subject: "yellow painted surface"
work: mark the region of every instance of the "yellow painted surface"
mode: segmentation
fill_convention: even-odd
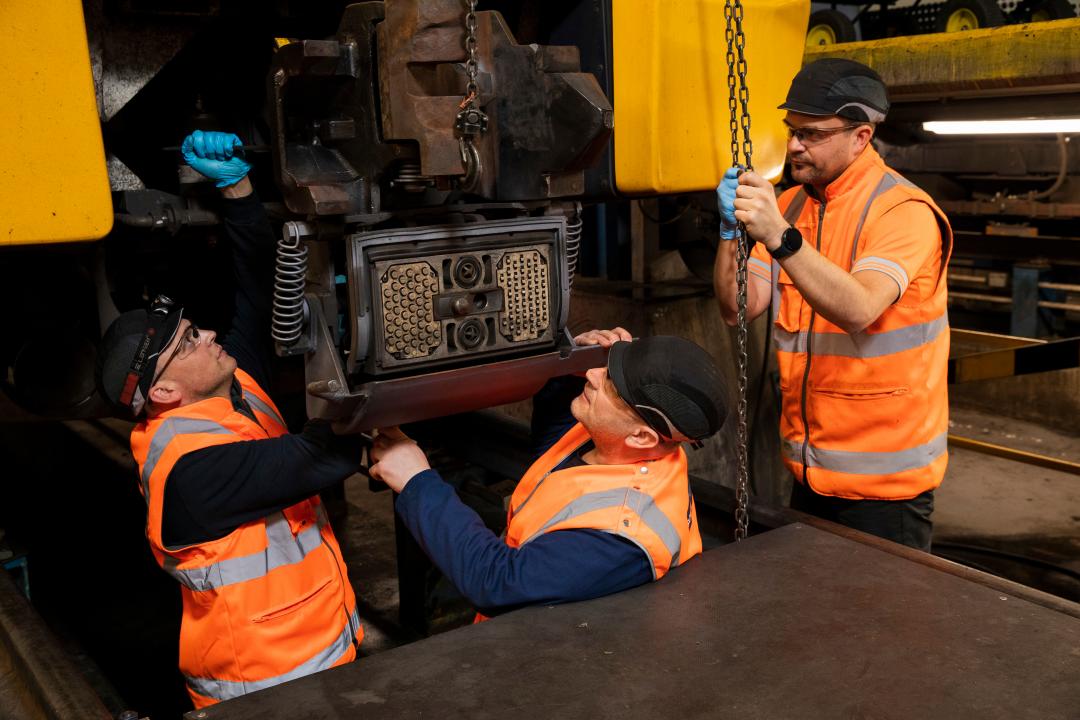
[[[952,33],[941,33],[849,43],[815,49],[806,53],[805,62],[827,57],[841,57],[861,62],[875,69],[885,81],[892,99],[914,100],[924,98],[996,96],[1040,91],[1059,86],[1070,87],[1080,83],[1080,17],[1045,22],[1014,25]]]
[[[0,120],[0,245],[50,243],[97,239],[108,233],[114,220],[81,0],[0,0],[0,28],[4,34],[0,46],[0,66],[4,73]]]
[[[724,0],[614,0],[613,11],[615,142],[616,181],[619,191],[630,194],[673,193],[713,189],[732,161],[724,7]],[[781,175],[785,155],[786,133],[778,105],[784,101],[791,80],[801,66],[810,4],[807,0],[743,0],[754,167],[774,181]]]

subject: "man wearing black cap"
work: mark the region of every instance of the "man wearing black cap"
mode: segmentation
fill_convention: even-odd
[[[723,378],[707,352],[688,340],[663,335],[634,341],[623,328],[579,334],[576,344],[609,347],[608,367],[588,370],[585,380],[557,379],[534,399],[534,437],[548,431],[539,456],[520,481],[510,501],[505,539],[491,532],[429,465],[422,450],[395,428],[377,433],[370,472],[400,493],[395,506],[400,517],[436,565],[474,605],[489,616],[528,604],[564,602],[598,597],[654,580],[701,552],[701,541],[682,442],[696,443],[718,431],[725,419],[727,402]],[[566,420],[554,435],[540,424],[560,426],[546,410],[560,404]],[[570,401],[570,390],[580,392]]]
[[[952,240],[948,220],[930,197],[887,166],[869,142],[889,108],[885,85],[874,70],[848,59],[822,59],[805,66],[794,78],[785,103],[790,175],[797,184],[777,198],[771,185],[758,174],[730,169],[718,187],[722,240],[735,239],[738,223],[743,223],[754,246],[748,265],[747,317],[752,319],[772,305],[782,395],[781,440],[783,460],[795,477],[791,506],[913,547],[929,549],[934,489],[941,483],[947,463],[947,364],[949,340],[945,278]],[[726,322],[736,323],[735,243],[722,242],[717,257],[713,281]]]
[[[180,306],[161,296],[148,309],[125,312],[107,330],[98,355],[99,384],[120,415],[138,420],[130,438],[147,506],[147,536],[158,564],[180,583],[183,603],[179,663],[194,705],[201,707],[353,660],[363,634],[356,612],[356,602],[337,543],[317,495],[357,471],[362,451],[357,437],[337,438],[325,424],[309,423],[302,434],[289,434],[276,406],[264,390],[269,374],[270,306],[274,240],[266,215],[252,188],[238,138],[231,134],[195,131],[181,145],[186,162],[222,188],[224,224],[232,243],[237,285],[234,320],[221,345],[215,332],[199,328],[184,316]]]

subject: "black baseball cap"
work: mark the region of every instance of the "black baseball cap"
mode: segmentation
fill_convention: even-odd
[[[803,67],[792,81],[786,100],[779,108],[808,115],[821,116],[837,116],[860,122],[880,122],[884,120],[889,108],[886,86],[879,75],[867,66],[851,60],[836,58],[823,58],[815,61]]]
[[[709,353],[693,342],[683,338],[672,336],[653,336],[630,342],[616,342],[609,348],[608,374],[620,396],[654,430],[664,438],[697,441],[711,436],[721,428],[727,415],[728,399],[724,378]]]
[[[122,314],[111,323],[103,338],[98,350],[96,371],[99,389],[119,414],[139,417],[144,411],[159,354],[173,341],[182,318],[184,308],[159,295],[150,308],[130,311]]]

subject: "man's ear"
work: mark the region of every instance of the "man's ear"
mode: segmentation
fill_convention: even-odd
[[[657,432],[650,427],[642,423],[637,423],[632,430],[625,438],[625,444],[630,448],[637,450],[649,450],[660,444],[660,438]]]
[[[860,153],[866,145],[870,143],[875,131],[872,125],[867,124],[859,126],[856,131],[855,136],[857,143],[857,149]]]
[[[170,380],[161,380],[150,388],[149,393],[149,401],[159,406],[167,406],[172,405],[180,401],[181,397],[181,393],[179,387]]]

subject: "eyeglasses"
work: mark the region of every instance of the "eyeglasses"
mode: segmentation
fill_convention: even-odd
[[[834,128],[795,127],[787,125],[788,140],[794,137],[798,140],[801,145],[808,147],[823,143],[835,134],[851,130],[860,126],[860,124],[850,124]]]
[[[172,362],[176,359],[182,359],[192,354],[200,344],[198,328],[193,322],[185,331],[174,351],[169,356],[165,363],[152,380],[151,387],[158,381]]]

